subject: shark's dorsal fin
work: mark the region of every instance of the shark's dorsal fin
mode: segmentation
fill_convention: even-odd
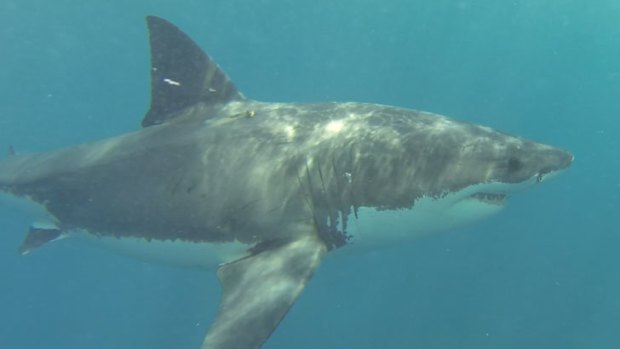
[[[161,18],[149,16],[147,21],[150,37],[151,59],[151,105],[142,122],[142,126],[146,127],[163,123],[175,117],[181,111],[188,107],[200,102],[207,104],[222,104],[235,100],[241,100],[245,98],[236,88],[225,73],[221,69],[192,39],[171,23]]]

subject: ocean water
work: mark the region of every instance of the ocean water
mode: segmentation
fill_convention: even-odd
[[[137,129],[148,104],[149,69],[145,15],[153,14],[169,19],[189,34],[214,57],[248,97],[269,101],[367,101],[427,110],[486,125],[572,150],[577,158],[572,168],[557,179],[514,197],[504,212],[476,226],[420,240],[413,244],[344,258],[327,258],[300,299],[264,348],[423,348],[427,349],[620,348],[620,110],[620,2],[615,0],[429,1],[414,0],[268,1],[86,1],[0,0],[0,147],[11,144],[20,152],[38,151],[90,141]],[[161,349],[198,348],[217,307],[219,287],[214,274],[146,264],[72,241],[58,242],[23,257],[15,252],[29,223],[27,216],[3,206],[0,212],[0,348]]]

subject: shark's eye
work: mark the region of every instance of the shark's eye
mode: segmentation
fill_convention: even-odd
[[[508,172],[514,172],[518,171],[522,168],[523,164],[518,158],[513,156],[508,161]]]

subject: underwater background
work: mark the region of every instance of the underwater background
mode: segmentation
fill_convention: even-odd
[[[117,135],[137,129],[149,102],[149,60],[145,15],[157,15],[172,21],[197,41],[223,68],[247,97],[267,101],[364,101],[427,110],[492,127],[571,150],[577,156],[572,168],[556,179],[512,198],[504,212],[472,227],[365,254],[328,257],[294,307],[263,348],[423,348],[427,349],[620,348],[620,2],[616,0],[477,0],[465,1],[379,0],[300,1],[288,0],[88,1],[0,0],[0,149],[12,145],[19,152],[42,151]],[[78,241],[60,241],[22,257],[16,252],[30,222],[27,216],[9,207],[0,208],[0,348],[179,349],[199,348],[217,306],[220,291],[215,274],[142,263]]]

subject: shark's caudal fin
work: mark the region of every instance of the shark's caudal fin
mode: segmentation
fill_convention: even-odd
[[[315,235],[308,235],[278,246],[273,246],[252,256],[224,265],[218,271],[218,276],[222,285],[222,297],[218,314],[205,339],[202,349],[256,349],[261,347],[280,322],[301,292],[319,264],[326,250],[325,244]]]
[[[151,105],[142,122],[142,126],[146,127],[166,122],[184,109],[197,103],[213,104],[224,103],[234,100],[241,100],[245,98],[216,63],[184,33],[171,23],[161,18],[149,16],[147,22],[150,36],[151,58]]]

